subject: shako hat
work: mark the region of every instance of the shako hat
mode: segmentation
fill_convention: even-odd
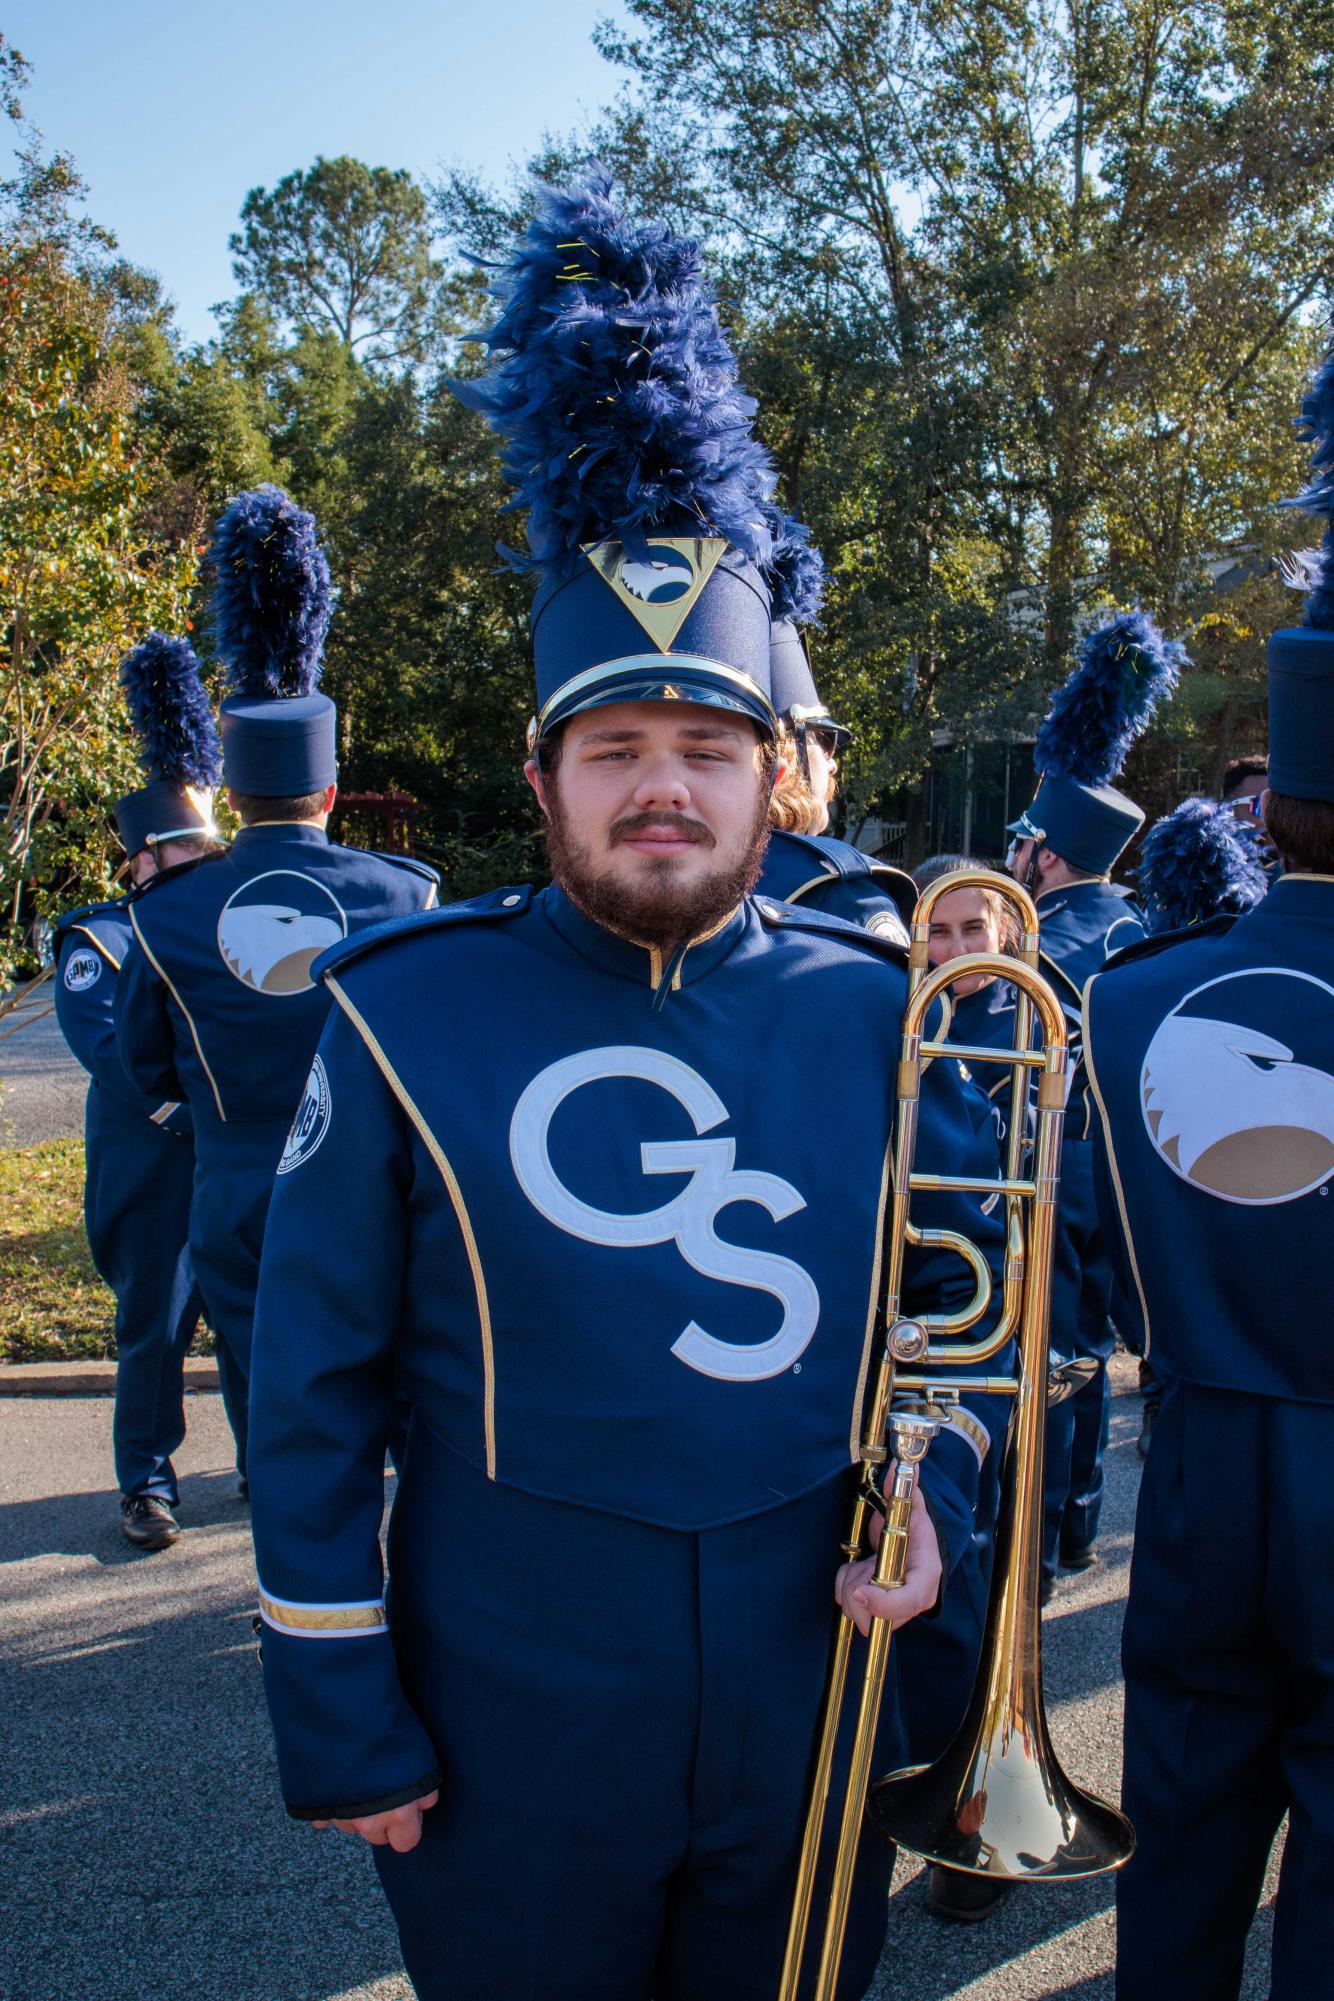
[[[1173,693],[1187,656],[1181,642],[1166,640],[1148,614],[1137,611],[1114,618],[1082,641],[1076,667],[1058,691],[1037,736],[1033,758],[1040,778],[1032,803],[1007,829],[1012,835],[1042,843],[1075,868],[1099,876],[1108,873],[1145,820],[1141,807],[1113,785],[1135,740],[1144,732],[1160,702]]]
[[[483,413],[503,442],[503,468],[517,509],[526,509],[528,555],[501,549],[507,562],[538,577],[531,618],[537,685],[537,741],[577,711],[618,702],[680,699],[741,712],[769,734],[776,728],[769,681],[775,476],[767,453],[752,434],[756,403],[739,386],[736,360],[703,281],[700,247],[658,222],[634,222],[615,205],[609,173],[596,163],[569,191],[540,186],[536,217],[490,289],[502,310],[482,339],[495,360],[486,375],[450,384],[462,403]]]
[[[332,580],[315,519],[278,487],[267,484],[233,498],[216,525],[210,551],[214,587],[210,610],[215,645],[226,666],[230,692],[220,706],[224,781],[237,793],[266,798],[290,797],[319,792],[337,780],[335,703],[318,691],[324,642],[333,609]]]
[[[770,569],[774,616],[771,632],[770,678],[772,703],[778,715],[793,730],[800,757],[805,764],[805,727],[813,723],[830,733],[839,748],[851,740],[852,730],[832,717],[816,687],[805,628],[816,621],[824,596],[824,564],[819,552],[810,542],[808,528],[788,516],[778,516],[774,539],[774,551]]]
[[[218,732],[196,655],[187,640],[153,631],[123,659],[118,674],[149,782],[122,798],[113,809],[117,830],[128,855],[167,841],[215,838],[211,794],[219,779],[221,765]]]
[[[1313,378],[1297,422],[1299,437],[1312,444],[1312,478],[1302,493],[1287,503],[1326,520],[1326,529],[1319,549],[1302,552],[1287,571],[1290,580],[1308,592],[1303,626],[1275,631],[1268,643],[1269,747],[1268,786],[1286,797],[1334,800],[1334,342]]]
[[[1268,890],[1268,879],[1255,833],[1237,819],[1230,804],[1194,795],[1156,822],[1143,839],[1137,873],[1137,898],[1150,933],[1185,928],[1223,914],[1241,914],[1261,901]]]

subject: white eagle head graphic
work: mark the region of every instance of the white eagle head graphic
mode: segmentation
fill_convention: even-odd
[[[1320,982],[1276,970],[1224,977],[1197,991],[1157,1028],[1146,1054],[1141,1079],[1142,1111],[1154,1147],[1174,1172],[1197,1188],[1226,1201],[1246,1205],[1279,1204],[1310,1192],[1334,1173],[1334,1073],[1297,1059],[1290,1042],[1253,1024],[1257,1013],[1268,1015],[1274,1028],[1311,1020],[1311,1009],[1331,1032],[1323,1044],[1334,1052],[1334,993]],[[1247,1023],[1231,1018],[1227,1000],[1242,998],[1234,981],[1248,983]],[[1249,983],[1279,981],[1267,994]],[[1210,1012],[1182,1013],[1192,1003]]]
[[[694,580],[694,572],[688,558],[679,551],[668,550],[648,560],[625,559],[620,566],[619,580],[629,594],[642,602],[652,604],[667,604],[677,601],[688,592]]]
[[[317,955],[346,936],[345,914],[324,886],[296,871],[276,871],[252,879],[225,905],[218,922],[218,945],[228,970],[252,990],[266,995],[285,996],[311,990],[310,968]]]

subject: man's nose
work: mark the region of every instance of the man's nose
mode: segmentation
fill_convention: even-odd
[[[635,791],[635,800],[641,811],[651,810],[656,807],[683,811],[690,797],[687,773],[679,760],[670,757],[641,760]]]

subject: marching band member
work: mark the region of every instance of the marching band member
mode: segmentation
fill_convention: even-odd
[[[1110,872],[1143,823],[1144,811],[1114,785],[1131,746],[1175,687],[1185,656],[1181,644],[1164,638],[1147,614],[1138,611],[1113,620],[1083,641],[1076,666],[1057,694],[1034,745],[1039,781],[1032,803],[1011,827],[1010,871],[1034,893],[1040,921],[1042,969],[1051,980],[1077,1032],[1083,986],[1114,951],[1142,937],[1143,925],[1127,890],[1110,883]],[[1065,1352],[1097,1360],[1097,1373],[1085,1387],[1053,1410],[1048,1429],[1043,1566],[1049,1589],[1060,1568],[1079,1571],[1097,1562],[1096,1539],[1104,1488],[1102,1460],[1110,1422],[1110,1386],[1106,1366],[1116,1339],[1110,1318],[1113,1278],[1094,1197],[1090,1146],[1092,1106],[1076,1098],[1068,1111],[1062,1151],[1060,1213],[1051,1310],[1052,1341]]]
[[[792,620],[777,620],[772,633],[770,675],[775,709],[784,727],[783,745],[789,768],[774,791],[770,811],[771,832],[759,885],[762,894],[809,908],[826,910],[906,944],[915,894],[911,877],[828,833],[830,805],[835,794],[838,754],[852,740],[852,730],[830,716],[813,679],[805,634]],[[784,519],[774,567],[800,566],[806,574],[809,616],[818,611],[824,568],[800,524]]]
[[[1123,1649],[1126,1684],[1124,1803],[1138,1830],[1139,1851],[1118,1882],[1118,2001],[1156,2001],[1164,1994],[1233,2001],[1270,1848],[1285,1812],[1290,1820],[1276,1907],[1270,1993],[1278,2001],[1327,1992],[1334,1949],[1334,1613],[1328,1588],[1334,1544],[1319,1488],[1334,1447],[1334,1369],[1321,1302],[1334,1168],[1334,590],[1329,579],[1333,529],[1313,565],[1305,626],[1276,633],[1269,644],[1270,760],[1262,817],[1285,871],[1255,908],[1151,939],[1091,982],[1085,1001],[1085,1058],[1098,1102],[1099,1198],[1166,1386],[1142,1485]],[[1327,358],[1303,409],[1316,475],[1301,504],[1328,517],[1334,510],[1334,356]]]
[[[329,944],[388,919],[413,914],[435,901],[436,872],[405,857],[365,853],[331,843],[325,830],[336,792],[335,704],[318,691],[322,649],[332,607],[330,576],[313,517],[271,485],[234,499],[217,526],[212,545],[214,630],[233,690],[221,705],[222,777],[243,826],[227,852],[130,907],[135,938],[118,985],[115,1020],[121,1060],[140,1090],[187,1100],[194,1120],[196,1164],[190,1240],[195,1271],[218,1342],[220,1376],[245,1492],[246,1404],[252,1322],[264,1224],[275,1177],[290,1171],[284,1143],[321,1118],[320,1075],[310,1069],[330,999],[310,976],[313,959]]]
[[[120,674],[148,781],[119,801],[113,813],[133,884],[131,894],[66,913],[57,926],[56,1015],[67,1043],[90,1077],[85,1110],[85,1225],[94,1266],[115,1297],[117,1355],[113,1442],[123,1535],[145,1551],[165,1548],[179,1537],[179,1489],[171,1457],[184,1439],[184,1363],[202,1307],[188,1248],[194,1153],[189,1108],[162,1093],[144,1094],[127,1076],[116,1049],[113,1007],[120,971],[133,939],[129,905],[211,851],[216,839],[209,796],[221,772],[216,726],[189,642],[153,633],[124,659]]]
[[[690,243],[621,215],[597,169],[583,189],[542,192],[538,215],[499,281],[494,371],[459,391],[502,432],[539,579],[532,615],[539,716],[527,774],[545,816],[554,886],[497,892],[328,951],[316,971],[333,1007],[319,1050],[321,1116],[295,1132],[268,1222],[256,1332],[251,1459],[265,1682],[289,1812],[360,1834],[373,1848],[421,2001],[770,2001],[778,1977],[828,1648],[832,1584],[859,1624],[928,1614],[971,1531],[978,1462],[960,1437],[942,1437],[918,1487],[904,1587],[880,1594],[863,1563],[834,1576],[875,1316],[904,955],[885,938],[754,893],[778,760],[769,680],[771,615],[802,615],[783,577],[767,575],[770,472]],[[921,1114],[931,1157],[971,1171],[992,1140],[982,1101],[940,1065]],[[840,1991],[864,1991],[884,1932],[890,1848],[870,1835]],[[408,1390],[413,1419],[390,1531],[391,1601],[386,1606],[379,1546],[384,1446],[396,1379]],[[957,1258],[910,1253],[908,1294],[920,1309],[972,1292]],[[999,1232],[973,1198],[941,1196],[937,1208],[997,1253]],[[805,1078],[838,1148],[793,1144]],[[808,1050],[837,1045],[840,1062],[812,1076]]]

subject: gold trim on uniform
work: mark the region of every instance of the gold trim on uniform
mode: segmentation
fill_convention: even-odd
[[[443,1180],[453,1208],[473,1280],[482,1351],[484,1376],[484,1440],[487,1478],[496,1478],[495,1377],[493,1337],[486,1281],[473,1228],[457,1177],[437,1140],[370,1027],[331,973],[324,981],[357,1030],[421,1138]]]
[[[1124,1241],[1141,1308],[1144,1330],[1144,1351],[1146,1358],[1150,1351],[1151,1333],[1147,1301],[1131,1234],[1121,1178],[1115,1154],[1110,1124],[1097,1077],[1091,1047],[1088,1040],[1088,996],[1095,979],[1100,976],[1094,974],[1085,987],[1082,999],[1082,1057],[1101,1122]]]
[[[220,1122],[226,1123],[226,1118],[217,1084],[206,1058],[193,1020],[174,984],[154,954],[139,926],[133,905],[129,912],[135,934],[150,963],[163,981],[187,1023],[197,1055],[207,1077],[213,1094]]]
[[[67,927],[70,933],[76,932],[86,937],[99,953],[116,972],[121,971],[121,963],[110,950],[96,935],[81,924],[72,924]]]
[[[892,1133],[885,1152],[875,1226],[875,1251],[871,1276],[867,1319],[849,1437],[849,1457],[854,1463],[859,1459],[864,1400],[873,1339],[878,1317],[881,1272],[885,1233],[885,1215],[891,1179],[893,1140]]]
[[[301,1603],[273,1597],[257,1584],[257,1597],[261,1618],[276,1630],[311,1637],[354,1637],[387,1632],[388,1622],[384,1600],[335,1603]]]

